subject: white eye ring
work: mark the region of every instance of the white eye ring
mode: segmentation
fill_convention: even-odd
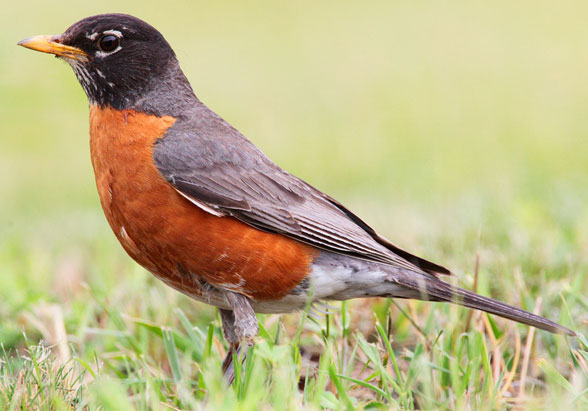
[[[123,37],[121,32],[117,30],[107,30],[101,33],[93,33],[89,38],[94,41],[100,35],[99,43],[104,36],[113,36],[119,39],[119,44],[114,50],[110,51],[106,51],[100,50],[96,51],[95,56],[99,58],[105,57],[113,54],[121,50],[120,39]]]

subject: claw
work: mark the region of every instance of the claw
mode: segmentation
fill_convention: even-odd
[[[232,346],[225,357],[222,364],[222,368],[224,375],[225,380],[229,386],[231,385],[234,379],[234,363],[233,359],[235,354],[240,361],[241,371],[246,359],[247,352],[252,345],[251,343],[245,342],[234,347]]]

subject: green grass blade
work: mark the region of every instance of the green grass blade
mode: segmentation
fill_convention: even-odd
[[[333,364],[330,364],[328,368],[329,375],[331,380],[334,384],[336,389],[339,396],[343,401],[345,405],[348,410],[354,410],[354,405],[347,393],[341,382],[341,380],[338,375]]]
[[[168,328],[161,328],[162,336],[165,350],[167,354],[168,359],[174,380],[177,384],[181,382],[182,376],[174,338],[173,332]]]

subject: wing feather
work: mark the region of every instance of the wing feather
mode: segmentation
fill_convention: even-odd
[[[417,271],[423,271],[433,274],[448,274],[449,270],[413,255],[397,247],[379,235],[358,217],[338,202],[296,177],[279,168],[248,140],[217,116],[212,118],[216,121],[207,127],[201,125],[202,118],[194,122],[193,127],[172,127],[165,136],[157,142],[154,148],[154,161],[161,174],[184,196],[201,208],[216,215],[228,215],[261,230],[283,234],[297,240],[319,248],[364,259],[390,264]]]

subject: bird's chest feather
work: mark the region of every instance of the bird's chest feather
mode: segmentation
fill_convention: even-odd
[[[151,159],[153,145],[175,121],[173,118],[151,116],[131,110],[123,111],[91,106],[90,113],[90,151],[99,197],[106,217],[117,238],[128,253],[136,260],[151,271],[157,270],[148,253],[140,250],[147,244],[143,241],[150,230],[157,229],[156,225],[162,222],[147,218],[146,211],[150,207],[150,203],[165,195],[165,182],[154,167]]]
[[[90,141],[92,162],[101,203],[108,222],[123,247],[132,258],[174,288],[196,297],[202,292],[200,284],[202,280],[218,288],[240,292],[256,299],[274,299],[284,296],[309,274],[311,262],[318,255],[316,250],[283,236],[259,231],[231,217],[217,217],[200,209],[181,196],[160,174],[153,162],[153,146],[175,122],[175,118],[154,116],[132,110],[122,111],[92,106],[90,110]]]

